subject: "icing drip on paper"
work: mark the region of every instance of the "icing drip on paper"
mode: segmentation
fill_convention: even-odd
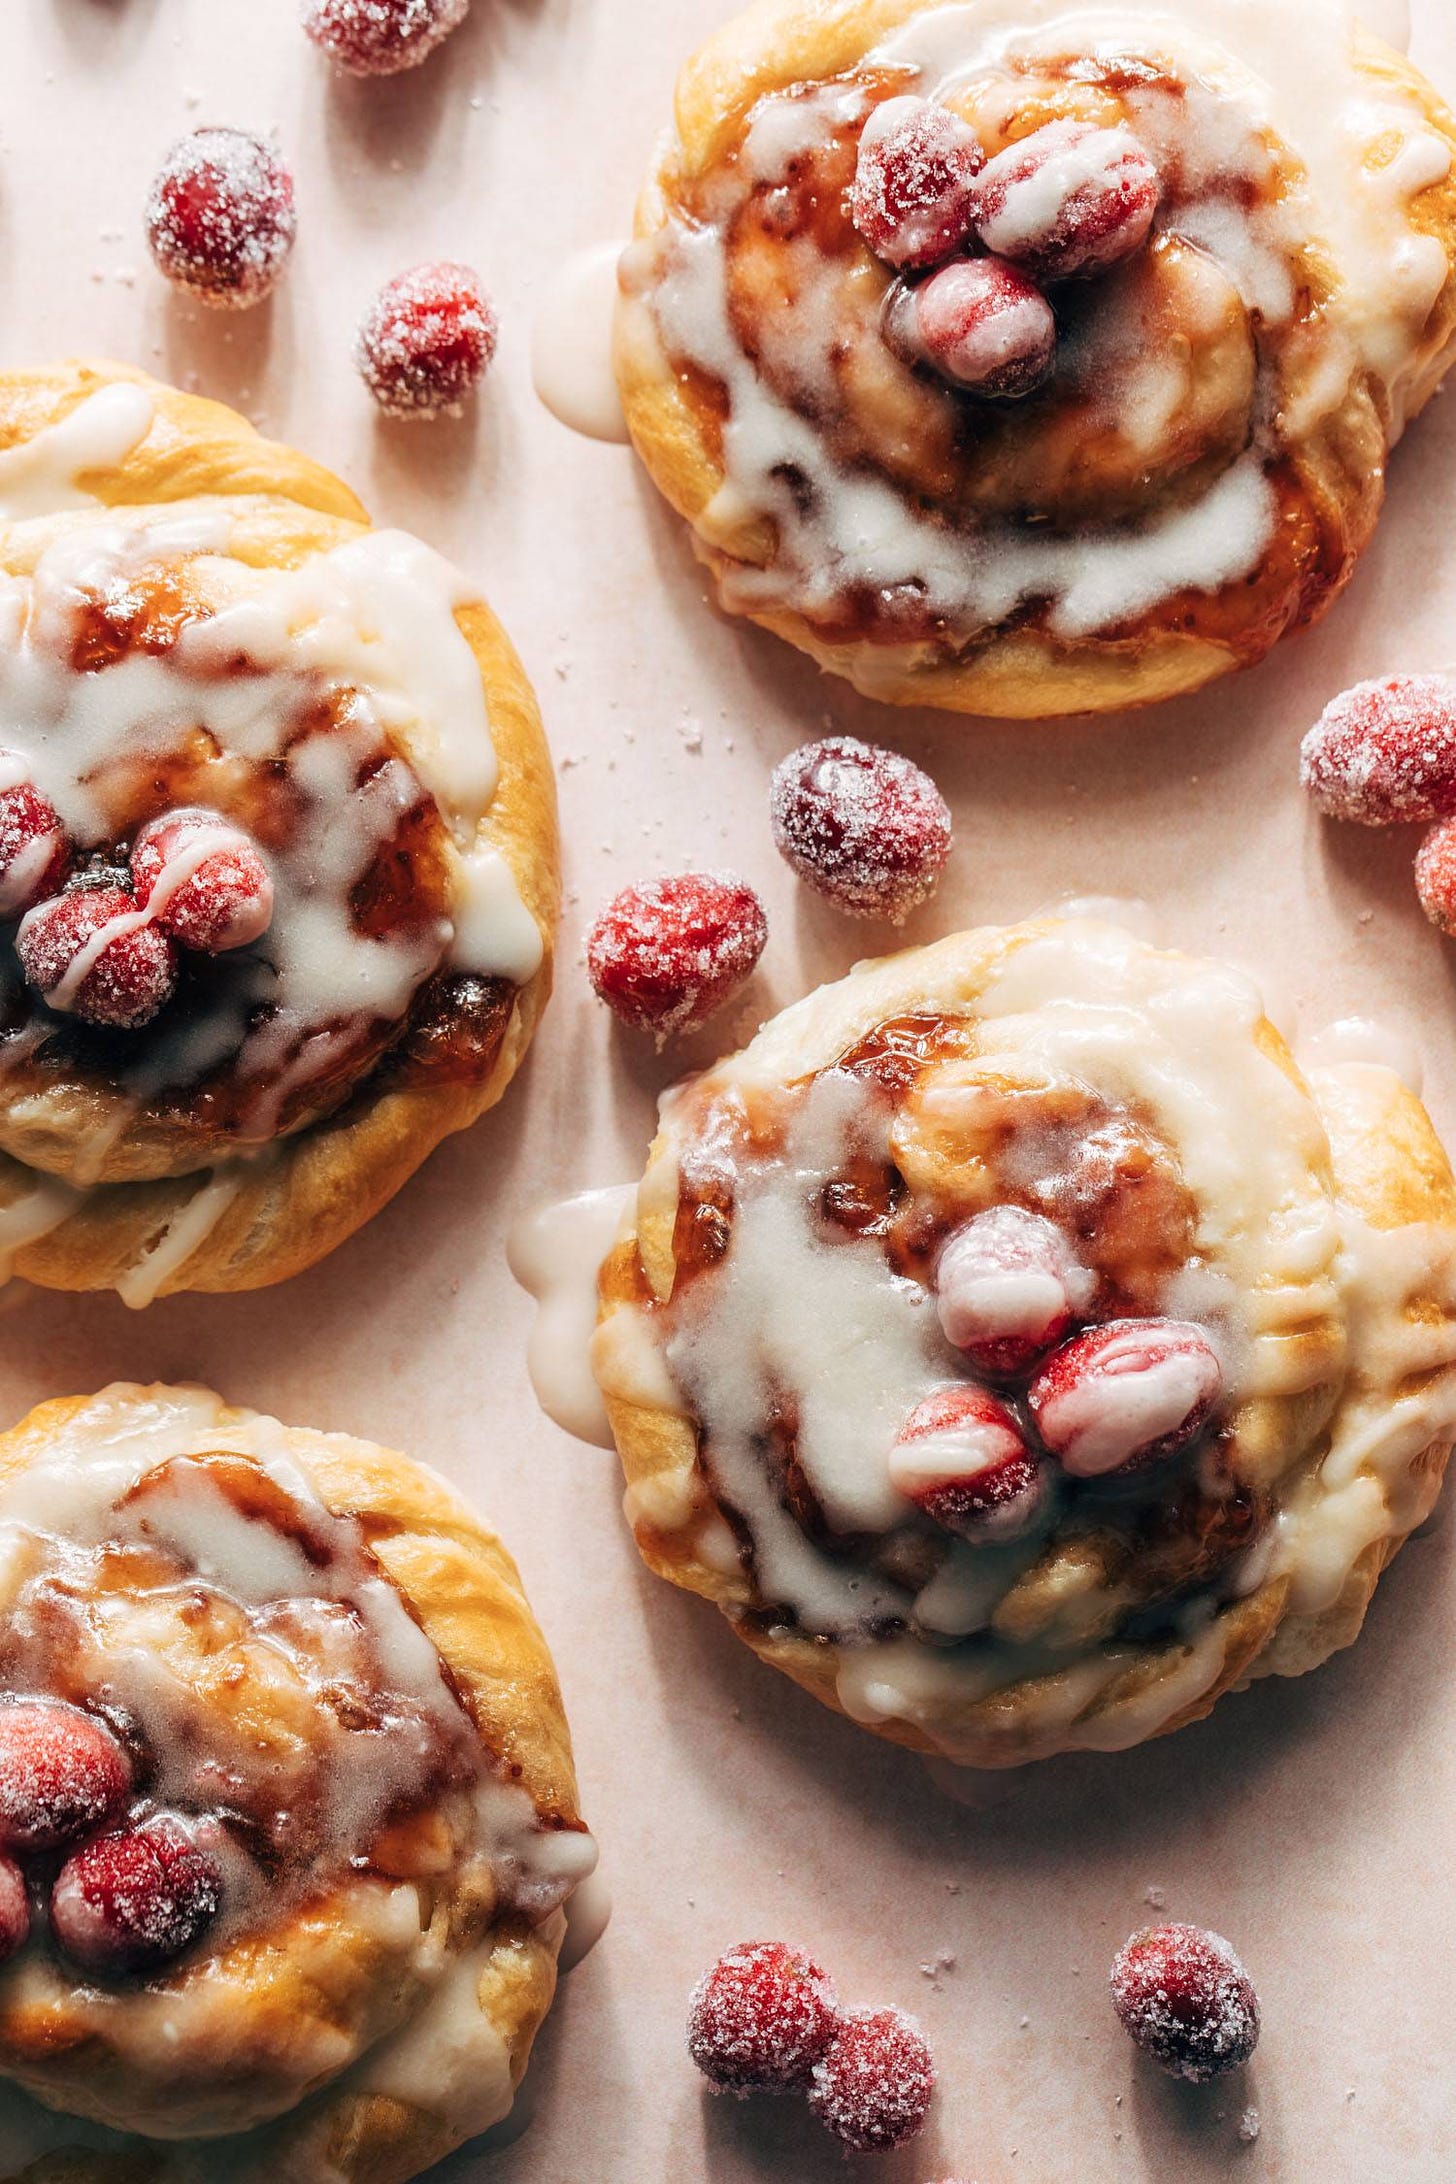
[[[604,244],[573,257],[553,274],[537,310],[532,336],[532,369],[535,392],[548,411],[562,424],[588,438],[610,443],[625,443],[628,434],[613,369],[611,328],[618,292],[617,269],[623,247],[621,241]]]

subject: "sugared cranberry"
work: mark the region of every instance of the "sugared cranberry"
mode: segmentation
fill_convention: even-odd
[[[1456,678],[1433,674],[1391,677],[1358,685],[1333,700],[1301,745],[1301,782],[1325,816],[1372,826],[1456,817]]]
[[[1121,1320],[1085,1331],[1051,1356],[1030,1387],[1029,1400],[1034,1421],[1045,1444],[1069,1472],[1083,1478],[1139,1471],[1185,1448],[1208,1421],[1222,1388],[1221,1361],[1199,1326],[1171,1320]]]
[[[1168,1924],[1134,1934],[1114,1961],[1111,1973],[1112,1996],[1118,2016],[1131,2038],[1171,2074],[1204,2083],[1245,2063],[1254,2051],[1260,2032],[1260,2011],[1254,1988],[1230,1944],[1219,1935],[1187,1924]]]
[[[217,1915],[222,1903],[222,1877],[216,1862],[179,1821],[162,1814],[135,1828],[108,1833],[80,1850],[63,1866],[52,1893],[50,1912],[53,1933],[60,1948],[82,1968],[105,1974],[146,1971],[173,1961],[196,1943]]]
[[[931,778],[901,754],[848,737],[834,737],[800,747],[779,764],[772,776],[770,810],[775,845],[799,877],[849,914],[902,919],[934,892],[951,850],[952,830],[950,811]]]
[[[767,940],[767,922],[757,895],[743,882],[728,875],[691,873],[626,888],[613,899],[591,929],[587,943],[587,966],[594,990],[623,1022],[663,1038],[700,1026],[737,993],[756,967]]]
[[[1125,127],[1101,128],[1063,119],[1049,123],[1007,148],[987,165],[976,184],[975,225],[987,249],[1041,279],[1056,280],[1101,272],[1133,255],[1147,241],[1162,193],[1157,170],[1136,137]]]
[[[849,198],[850,217],[862,238],[876,255],[898,269],[930,266],[957,250],[972,230],[974,180],[985,164],[985,152],[973,129],[946,108],[923,98],[899,97],[880,104],[870,115],[860,140],[856,174]]]
[[[22,1948],[29,1937],[31,1921],[29,1899],[25,1879],[19,1867],[11,1858],[0,1854],[0,1962],[8,1960]]]
[[[103,1824],[123,1803],[131,1788],[131,1769],[121,1746],[107,1728],[92,1717],[62,1703],[43,1700],[17,1700],[0,1707],[0,1844],[10,1850],[34,1851],[53,1848]]]
[[[360,76],[388,76],[419,66],[466,18],[471,0],[302,0],[302,23],[307,34],[332,61],[349,73]]]
[[[979,1540],[1008,1540],[1026,1532],[1045,1504],[1050,1486],[1046,1464],[1030,1446],[1012,1409],[988,1390],[962,1383],[938,1390],[915,1407],[901,1428],[888,1460],[892,1484],[948,1531]]]
[[[722,1955],[699,1982],[690,2001],[687,2044],[694,2063],[716,2089],[736,2092],[788,2090],[803,2085],[835,2035],[840,2019],[837,1996],[827,1973],[805,1954],[779,1942],[745,1943]]]
[[[153,1019],[171,997],[177,978],[177,954],[171,939],[149,920],[132,895],[119,887],[77,888],[31,910],[17,928],[16,947],[27,983],[53,1008],[93,1024],[122,1029],[137,1028]]]
[[[993,1207],[975,1217],[949,1239],[941,1254],[935,1278],[940,1323],[947,1339],[983,1371],[1006,1377],[1027,1371],[1063,1339],[1092,1304],[1097,1280],[1079,1261],[1068,1239],[1052,1221],[1014,1204]]]
[[[0,920],[15,918],[61,888],[71,868],[71,850],[63,824],[52,803],[26,778],[23,761],[0,748]]]
[[[154,260],[167,278],[207,304],[233,308],[249,307],[264,299],[279,279],[294,245],[297,226],[292,173],[272,144],[241,130],[210,127],[197,130],[174,146],[153,183],[147,206],[147,236]]]
[[[913,2019],[898,2009],[850,2012],[843,2020],[834,2041],[812,2071],[808,2104],[820,2121],[850,2149],[867,2152],[888,2150],[907,2144],[920,2134],[927,2120],[936,2082],[931,2050]]]
[[[915,330],[923,357],[948,381],[986,398],[1023,399],[1046,381],[1056,362],[1057,320],[1044,294],[1027,276],[1002,258],[959,259],[941,268],[914,291]]]
[[[421,265],[391,281],[379,293],[360,326],[355,347],[355,362],[378,406],[388,417],[424,420],[459,408],[484,375],[494,355],[498,336],[497,317],[475,273],[464,265],[443,262]]]
[[[149,823],[138,836],[131,857],[132,880],[138,902],[150,909],[154,922],[184,946],[213,955],[254,943],[268,929],[273,913],[273,882],[252,839],[207,810],[186,809],[169,813]]]
[[[1456,937],[1456,820],[1449,820],[1431,829],[1421,844],[1415,866],[1418,896],[1426,916],[1442,932]]]

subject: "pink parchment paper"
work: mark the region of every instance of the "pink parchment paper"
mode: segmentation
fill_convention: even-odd
[[[570,895],[558,995],[527,1071],[497,1116],[445,1150],[372,1228],[310,1277],[256,1298],[170,1301],[136,1317],[112,1300],[30,1297],[0,1317],[0,1419],[115,1377],[197,1378],[287,1419],[370,1434],[432,1460],[474,1496],[514,1546],[560,1665],[617,1917],[603,1946],[568,1982],[538,2054],[535,2127],[509,2151],[459,2156],[448,2175],[495,2184],[821,2184],[843,2163],[797,2107],[706,2100],[681,2049],[685,1995],[704,1962],[735,1938],[786,1933],[821,1951],[850,1995],[917,2009],[936,2044],[945,2083],[933,2136],[861,2173],[894,2184],[1192,2184],[1226,2178],[1297,2184],[1445,2184],[1456,2175],[1456,1900],[1450,1883],[1456,1763],[1451,1521],[1439,1518],[1390,1575],[1359,1647],[1313,1678],[1227,1702],[1214,1722],[1128,1757],[1077,1760],[994,1782],[980,1810],[947,1802],[916,1763],[824,1713],[750,1660],[714,1615],[645,1576],[625,1535],[613,1466],[542,1421],[523,1369],[530,1310],[502,1258],[509,1219],[529,1202],[635,1171],[660,1087],[713,1041],[664,1060],[616,1033],[586,992],[579,947],[589,915],[626,879],[690,861],[735,865],[765,893],[774,927],[763,973],[724,1041],[875,944],[795,888],[770,848],[764,790],[771,763],[825,725],[897,740],[933,769],[955,807],[959,847],[946,885],[911,937],[1023,914],[1068,891],[1145,896],[1173,942],[1225,953],[1261,972],[1284,1022],[1375,1013],[1422,1041],[1436,1119],[1456,1134],[1451,955],[1414,908],[1408,839],[1321,830],[1295,787],[1296,739],[1329,694],[1365,673],[1452,662],[1456,413],[1439,400],[1397,458],[1385,526],[1351,594],[1322,629],[1212,696],[1114,724],[1000,728],[876,712],[764,637],[716,618],[681,538],[623,452],[572,438],[535,403],[526,364],[533,302],[559,260],[621,231],[680,58],[728,13],[727,0],[480,0],[452,45],[418,76],[372,87],[332,82],[296,29],[294,0],[3,0],[0,48],[0,360],[107,352],[222,397],[342,471],[383,519],[414,527],[484,581],[536,677],[561,770]],[[207,119],[279,131],[298,172],[302,241],[275,305],[233,322],[172,300],[147,265],[138,229],[147,179],[172,136]],[[1103,1985],[1110,1954],[1155,1901],[1235,1937],[1260,1985],[1268,2029],[1247,2081],[1196,2093],[1144,2073],[1112,2023]],[[475,261],[502,307],[503,354],[477,417],[424,429],[378,426],[348,362],[353,323],[378,281],[422,257]],[[1417,0],[1417,57],[1456,88],[1456,18],[1444,0]],[[1251,2103],[1263,2128],[1248,2146],[1236,2126]]]

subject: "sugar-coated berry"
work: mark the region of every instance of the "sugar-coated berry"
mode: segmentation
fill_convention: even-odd
[[[1448,820],[1430,830],[1423,841],[1417,855],[1415,869],[1418,896],[1426,916],[1443,933],[1456,937],[1456,820]]]
[[[974,180],[985,164],[985,152],[973,129],[946,108],[929,100],[906,96],[885,101],[873,110],[863,130],[849,203],[851,219],[862,238],[878,257],[902,271],[936,264],[961,246],[972,230]]]
[[[71,848],[62,822],[53,805],[26,776],[23,762],[15,755],[0,748],[0,920],[15,918],[61,888],[71,868]]]
[[[767,940],[767,921],[758,897],[745,883],[729,874],[689,873],[622,889],[593,925],[587,941],[587,966],[593,989],[623,1022],[663,1038],[701,1026],[739,991],[756,966]]]
[[[1456,678],[1438,674],[1389,677],[1359,684],[1333,700],[1302,742],[1300,761],[1301,783],[1325,816],[1372,826],[1456,817]]]
[[[176,947],[125,889],[105,886],[74,889],[31,910],[17,929],[16,946],[25,980],[52,1008],[98,1026],[137,1029],[158,1015],[175,990],[178,966]]]
[[[223,1889],[218,1863],[179,1820],[161,1814],[134,1828],[112,1831],[82,1848],[69,1859],[56,1880],[50,1903],[51,1926],[58,1946],[81,1968],[106,1975],[155,1970],[179,1957],[200,1939],[221,1909]]]
[[[1210,1418],[1223,1386],[1221,1361],[1201,1328],[1191,1323],[1165,1320],[1116,1320],[1083,1332],[1054,1353],[1032,1382],[1028,1398],[1035,1425],[1045,1445],[1073,1476],[1098,1477],[1140,1471],[1177,1453],[1195,1438]]]
[[[377,296],[359,327],[355,348],[356,365],[381,411],[397,419],[426,419],[458,409],[484,376],[494,355],[498,337],[497,318],[476,274],[465,265],[444,262],[421,265],[390,281]]]
[[[188,808],[163,815],[142,829],[132,849],[131,872],[137,902],[148,908],[155,923],[185,947],[208,954],[228,952],[258,940],[267,931],[273,915],[274,889],[268,869],[251,838],[210,811]]]
[[[987,249],[1041,279],[1056,280],[1099,273],[1132,256],[1148,239],[1162,193],[1157,169],[1136,137],[1125,127],[1101,128],[1065,120],[1051,122],[1015,143],[989,162],[976,182],[976,228]]]
[[[964,1537],[984,1541],[1013,1539],[1028,1531],[1046,1504],[1050,1482],[1047,1464],[1031,1446],[1013,1410],[989,1390],[970,1384],[956,1384],[936,1391],[920,1402],[905,1420],[889,1455],[890,1482],[942,1527]]]
[[[1119,2018],[1132,2040],[1169,2072],[1201,2084],[1243,2065],[1253,2053],[1260,2033],[1260,2009],[1254,1989],[1233,1947],[1219,1935],[1190,1925],[1173,1923],[1135,1933],[1116,1957],[1111,1972],[1112,1998]]]
[[[813,2068],[808,2096],[808,2105],[821,2122],[851,2150],[870,2152],[889,2150],[910,2143],[925,2127],[935,2087],[935,2071],[930,2049],[914,2020],[898,2008],[847,2013],[828,2051]]]
[[[151,188],[146,215],[148,241],[155,262],[167,278],[207,304],[241,309],[259,303],[275,286],[293,249],[297,225],[292,174],[275,147],[261,138],[237,129],[209,127],[197,130],[174,145]]]
[[[923,357],[948,381],[986,399],[1021,399],[1031,394],[1049,378],[1056,361],[1057,325],[1051,306],[1037,285],[1008,261],[989,256],[956,260],[940,268],[914,291],[915,331]]]
[[[98,1827],[114,1815],[131,1792],[131,1768],[121,1745],[101,1721],[59,1701],[22,1699],[0,1706],[0,1846],[13,1852],[52,1849]]]
[[[850,915],[902,918],[934,893],[952,848],[950,810],[930,777],[901,754],[848,737],[834,737],[800,747],[779,764],[772,777],[770,805],[774,843],[799,877]]]
[[[302,23],[307,34],[337,66],[356,76],[388,76],[419,66],[466,18],[471,0],[302,0]]]
[[[31,1919],[29,1899],[25,1878],[19,1866],[10,1857],[0,1854],[0,1962],[6,1961],[19,1952],[29,1938]]]
[[[718,2091],[787,2091],[804,2085],[815,2062],[824,2054],[839,2027],[840,2011],[834,1987],[825,1971],[804,1953],[777,1941],[739,1944],[719,1958],[694,1989],[689,2008],[688,2048],[695,2065]]]
[[[1096,1278],[1081,1264],[1067,1236],[1050,1220],[1016,1204],[988,1208],[952,1235],[941,1252],[936,1271],[937,1308],[943,1332],[981,1371],[1008,1377],[1027,1371],[1070,1333],[1076,1321],[1088,1311],[1096,1291]]]

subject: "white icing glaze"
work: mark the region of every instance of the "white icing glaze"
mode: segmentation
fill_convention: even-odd
[[[590,1364],[590,1350],[598,1314],[597,1272],[631,1211],[636,1193],[631,1185],[600,1189],[530,1210],[514,1223],[507,1244],[508,1263],[515,1279],[536,1302],[538,1308],[528,1346],[527,1363],[536,1396],[546,1414],[567,1433],[601,1448],[614,1446],[603,1395]]]
[[[97,505],[97,497],[85,490],[80,481],[122,463],[146,439],[156,416],[152,398],[142,386],[117,381],[88,396],[60,423],[47,428],[28,441],[0,452],[0,521],[14,522]]]
[[[1315,1068],[1343,1063],[1364,1063],[1392,1070],[1411,1091],[1420,1096],[1424,1079],[1424,1062],[1418,1041],[1392,1024],[1365,1017],[1350,1017],[1335,1021],[1300,1041],[1295,1053],[1302,1067]]]
[[[610,443],[626,443],[628,434],[611,358],[611,327],[618,293],[617,268],[624,245],[610,241],[569,259],[553,274],[538,305],[533,328],[531,357],[534,388],[541,402],[560,423],[586,437]]]
[[[239,1168],[221,1170],[195,1191],[171,1221],[153,1238],[138,1261],[117,1281],[117,1293],[129,1308],[142,1309],[154,1302],[165,1282],[180,1271],[212,1234],[243,1188],[244,1174]]]
[[[24,1247],[53,1233],[66,1221],[81,1202],[80,1195],[65,1185],[48,1181],[23,1192],[7,1205],[0,1206],[0,1287],[11,1279],[15,1258]]]

